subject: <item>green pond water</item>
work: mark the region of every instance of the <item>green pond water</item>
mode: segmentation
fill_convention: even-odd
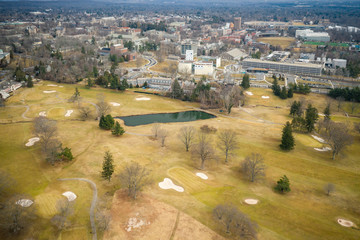
[[[141,115],[137,115],[120,117],[116,117],[114,118],[122,119],[124,122],[126,126],[133,126],[144,125],[153,123],[157,122],[158,123],[181,122],[186,122],[204,119],[209,119],[214,118],[217,116],[201,111],[184,111],[186,112],[166,113],[151,114]]]

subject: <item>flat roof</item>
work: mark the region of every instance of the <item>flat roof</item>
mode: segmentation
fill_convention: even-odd
[[[243,62],[255,62],[260,63],[275,64],[279,65],[298,66],[310,67],[317,68],[322,68],[322,65],[318,64],[307,63],[299,62],[293,63],[283,62],[279,62],[269,61],[257,59],[244,59]]]

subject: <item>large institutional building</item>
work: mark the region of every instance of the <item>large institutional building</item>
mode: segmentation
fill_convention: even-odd
[[[296,74],[303,75],[316,75],[320,76],[321,74],[322,69],[322,65],[306,63],[293,63],[279,62],[267,61],[256,59],[246,59],[242,61],[243,65],[243,68],[247,69],[248,68],[262,68],[271,70],[279,72]]]
[[[234,29],[236,30],[240,30],[241,28],[241,17],[235,17],[234,20]]]

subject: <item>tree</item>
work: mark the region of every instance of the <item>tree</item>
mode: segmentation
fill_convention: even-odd
[[[42,148],[45,153],[48,149],[51,141],[55,139],[57,134],[57,128],[56,121],[50,120],[48,118],[44,117],[41,116],[34,119],[34,132],[36,136],[40,138],[40,140],[42,147]]]
[[[193,143],[195,136],[195,128],[191,126],[185,126],[181,128],[178,136],[181,142],[184,144],[187,153],[189,150],[189,149]]]
[[[315,123],[316,123],[319,117],[318,114],[318,110],[310,104],[309,103],[307,110],[306,108],[305,119],[305,125],[308,132],[312,132],[313,131],[315,127]]]
[[[200,132],[199,134],[198,132],[198,137],[197,144],[195,144],[194,149],[193,147],[192,153],[194,157],[200,159],[201,163],[200,169],[204,169],[204,163],[214,158],[214,151],[213,147],[211,143],[211,140],[208,134]]]
[[[227,129],[219,132],[218,137],[218,145],[221,150],[225,155],[225,163],[228,163],[228,159],[229,157],[233,152],[235,150],[238,148],[237,136],[236,134],[233,130]]]
[[[97,94],[98,101],[96,105],[97,107],[98,112],[98,116],[99,118],[104,115],[104,116],[108,114],[109,112],[110,114],[111,109],[110,105],[105,101],[105,96],[103,94],[99,94],[98,96]]]
[[[72,96],[69,100],[70,102],[74,102],[80,100],[80,93],[77,87],[76,86],[74,94]]]
[[[242,162],[241,167],[242,172],[248,177],[251,182],[254,182],[257,178],[265,175],[265,167],[263,158],[261,154],[257,153],[252,153],[251,155],[246,157],[244,161]]]
[[[292,134],[292,128],[290,123],[288,122],[287,122],[283,129],[282,134],[282,140],[280,146],[281,149],[284,150],[292,150],[294,148],[295,144],[294,138]]]
[[[98,77],[99,73],[97,67],[95,66],[93,66],[93,75],[95,78]]]
[[[125,133],[124,129],[120,126],[119,122],[116,121],[115,125],[112,130],[112,134],[116,136],[120,136],[124,134]]]
[[[273,75],[273,79],[274,79],[272,87],[273,92],[275,96],[280,96],[281,90],[280,86],[278,85],[278,81],[275,75]]]
[[[286,99],[287,97],[287,91],[285,86],[284,85],[280,93],[279,97],[282,99]]]
[[[329,194],[335,191],[335,185],[331,183],[327,183],[324,187],[324,190],[329,197],[331,195]]]
[[[78,110],[79,110],[81,120],[85,121],[91,118],[92,112],[90,108],[86,106],[79,106]]]
[[[330,115],[330,104],[327,104],[326,108],[324,110],[324,120],[327,121],[331,120],[330,117],[331,113]]]
[[[278,182],[277,180],[277,185],[275,186],[275,190],[276,190],[282,193],[290,192],[291,190],[290,188],[290,184],[289,180],[285,174],[283,177],[282,176]]]
[[[338,112],[339,112],[341,108],[343,103],[345,100],[345,98],[341,96],[337,97],[336,96],[337,104]]]
[[[161,147],[164,147],[165,145],[166,138],[168,137],[168,132],[164,129],[160,129],[158,132],[158,137],[161,143]]]
[[[112,154],[108,151],[106,151],[105,154],[103,163],[102,168],[103,169],[101,173],[102,178],[103,178],[109,181],[110,182],[112,175],[114,171],[113,158]]]
[[[290,115],[294,117],[297,115],[299,117],[303,116],[302,115],[302,114],[303,113],[299,114],[300,104],[301,104],[299,100],[299,102],[295,101],[293,101],[291,105],[290,111]]]
[[[108,115],[104,116],[101,117],[99,122],[99,126],[100,128],[105,130],[109,130],[113,128],[115,122],[113,118],[109,113]]]
[[[357,102],[356,104],[356,99],[352,98],[354,99],[351,99],[351,105],[350,103],[351,110],[351,114],[353,114],[355,110],[357,110],[359,108],[359,104]]]
[[[256,239],[256,224],[251,221],[245,214],[239,211],[236,207],[229,204],[218,204],[213,210],[213,216],[216,222],[220,224],[225,227],[226,234],[231,234],[235,237],[239,237],[243,239]]]
[[[96,41],[94,36],[92,36],[91,44],[94,45],[96,44]]]
[[[322,137],[324,138],[331,148],[332,150],[332,159],[335,160],[335,157],[348,146],[352,144],[353,142],[353,137],[349,132],[349,130],[347,126],[343,123],[338,123],[331,121],[330,121],[329,125],[328,130],[321,133]]]
[[[71,225],[70,219],[69,218],[74,212],[74,201],[68,201],[67,199],[63,198],[59,200],[58,200],[56,204],[57,213],[51,220],[52,223],[60,230],[62,230]]]
[[[241,85],[244,89],[246,89],[250,88],[250,79],[248,74],[245,74],[243,77]]]
[[[287,95],[288,98],[292,98],[293,96],[293,88],[289,88]]]
[[[159,130],[161,129],[161,125],[158,123],[154,123],[154,124],[152,128],[152,132],[155,139],[159,138],[158,137]]]
[[[148,177],[150,173],[147,169],[147,168],[142,166],[137,163],[132,163],[125,166],[124,170],[120,173],[119,177],[122,187],[127,188],[128,194],[131,198],[136,199],[137,197],[138,192],[140,192],[145,185],[149,183]]]
[[[172,84],[171,89],[171,94],[172,98],[178,99],[182,98],[183,92],[183,91],[177,79],[175,79]]]
[[[6,232],[14,235],[19,233],[31,225],[36,217],[35,210],[35,206],[33,205],[26,207],[21,206],[18,201],[22,199],[26,199],[33,200],[30,196],[17,194],[7,200],[5,204],[2,205],[0,209],[0,227]]]
[[[58,160],[65,161],[70,161],[74,159],[73,154],[72,156],[71,148],[66,147],[64,148],[63,148],[59,154],[58,158],[60,159]]]
[[[27,80],[27,86],[28,88],[32,88],[33,86],[33,81],[31,76],[29,75],[28,79]]]

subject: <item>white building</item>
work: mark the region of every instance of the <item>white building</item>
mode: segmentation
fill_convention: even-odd
[[[343,59],[333,59],[332,62],[332,67],[335,68],[337,67],[342,68],[346,68],[347,62],[347,60]]]
[[[187,61],[193,61],[194,59],[194,54],[193,50],[186,50],[186,54],[185,59]]]
[[[328,33],[326,32],[313,32],[315,31],[308,29],[304,29],[306,30],[296,30],[295,37],[297,38],[301,38],[305,40],[311,41],[328,42],[330,41],[330,37]]]
[[[209,75],[209,76],[213,75],[214,70],[213,63],[214,62],[195,62],[194,65],[194,74],[197,75]]]
[[[191,74],[192,72],[193,61],[179,61],[178,68],[178,72],[180,73]]]

